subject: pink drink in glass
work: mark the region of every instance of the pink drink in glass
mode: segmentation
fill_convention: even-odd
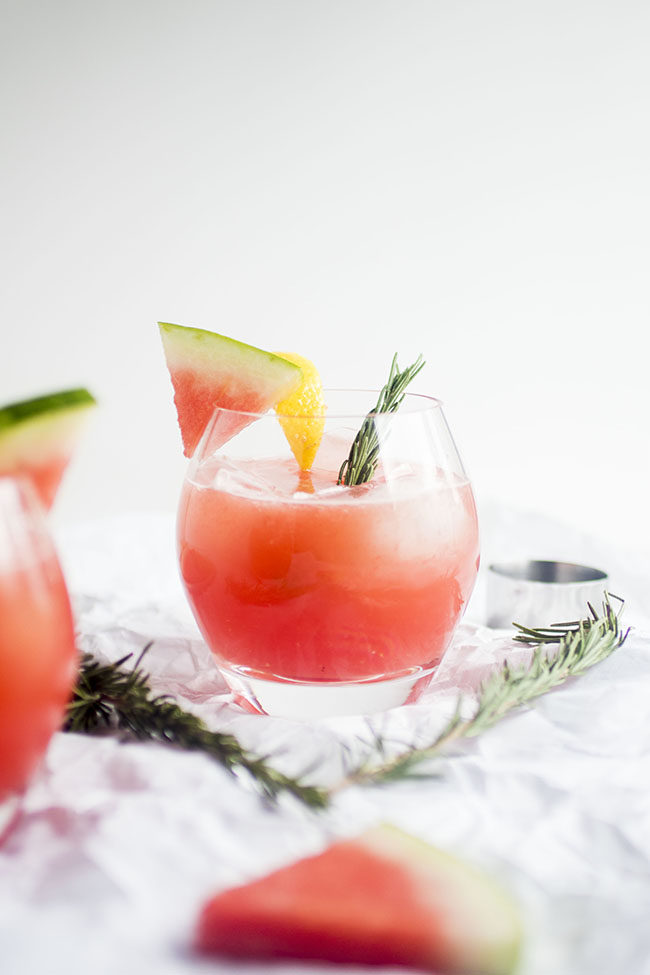
[[[0,827],[3,802],[24,789],[43,755],[54,732],[60,727],[73,686],[77,660],[73,621],[67,590],[58,560],[47,530],[43,513],[30,485],[9,477],[0,477]]]
[[[431,435],[420,432],[409,448],[406,432],[409,420],[393,418],[391,435],[372,481],[353,487],[336,486],[337,468],[350,443],[338,431],[326,432],[312,472],[299,472],[294,461],[275,450],[272,424],[277,427],[277,419],[268,415],[250,426],[250,449],[235,450],[234,441],[215,451],[213,432],[208,432],[188,473],[179,506],[178,539],[181,573],[194,615],[228,682],[250,700],[255,697],[251,681],[330,687],[371,682],[404,681],[395,702],[406,700],[417,682],[420,691],[441,660],[471,594],[478,569],[478,527],[472,490],[459,462],[440,464],[452,454],[451,439],[443,424],[438,451],[431,450]],[[253,445],[253,427],[261,437],[257,451]],[[435,408],[428,399],[421,410],[435,413]],[[260,699],[252,705],[269,710]],[[328,424],[336,426],[336,417],[328,417]]]

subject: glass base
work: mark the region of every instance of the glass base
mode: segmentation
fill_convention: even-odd
[[[400,677],[376,681],[338,683],[300,682],[269,680],[220,668],[221,673],[233,693],[236,703],[246,710],[257,713],[300,720],[305,720],[341,716],[364,715],[385,711],[416,700],[428,685],[433,674],[433,669],[409,674]]]

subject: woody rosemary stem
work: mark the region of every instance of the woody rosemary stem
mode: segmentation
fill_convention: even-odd
[[[242,746],[233,735],[210,731],[198,717],[182,709],[165,695],[154,695],[140,664],[149,647],[145,648],[131,669],[123,669],[131,655],[109,664],[102,664],[89,655],[84,655],[74,696],[69,703],[64,730],[88,734],[113,734],[124,740],[146,740],[206,754],[235,776],[245,772],[265,800],[276,803],[282,795],[290,795],[311,809],[324,810],[338,792],[347,787],[381,785],[401,780],[428,777],[417,768],[442,757],[453,742],[474,737],[498,723],[503,717],[603,661],[625,642],[628,634],[619,624],[624,601],[606,592],[600,615],[589,605],[589,615],[583,620],[536,629],[516,625],[516,641],[535,647],[530,662],[515,668],[506,661],[481,685],[472,715],[463,719],[461,698],[452,717],[428,745],[408,748],[389,761],[381,761],[387,743],[378,739],[364,762],[330,789],[311,785],[275,770],[267,756],[255,756]],[[618,610],[613,609],[612,600],[619,602]]]
[[[282,794],[290,794],[306,805],[318,809],[327,805],[328,797],[325,791],[305,784],[276,770],[265,757],[255,756],[242,746],[233,735],[210,731],[199,717],[182,709],[165,695],[153,695],[148,676],[140,669],[140,664],[150,645],[142,651],[132,669],[123,670],[131,655],[109,664],[102,664],[87,654],[82,657],[80,673],[72,699],[68,706],[64,730],[89,734],[112,734],[124,739],[148,740],[190,751],[200,751],[217,761],[231,774],[247,773],[264,799],[274,801]]]

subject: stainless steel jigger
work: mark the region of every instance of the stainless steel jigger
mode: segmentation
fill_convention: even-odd
[[[601,570],[583,565],[564,562],[533,560],[517,562],[497,563],[488,566],[487,591],[487,624],[493,627],[506,627],[515,622],[531,627],[543,627],[556,623],[574,621],[585,617],[588,613],[587,602],[599,609],[607,587],[608,574]]]

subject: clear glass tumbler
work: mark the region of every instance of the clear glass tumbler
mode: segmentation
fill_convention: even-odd
[[[193,613],[223,675],[240,703],[260,712],[299,718],[379,711],[416,699],[430,680],[449,643],[475,584],[479,555],[478,530],[474,497],[438,400],[408,394],[397,412],[366,417],[378,395],[374,391],[326,390],[327,413],[319,418],[283,418],[297,436],[324,431],[311,471],[299,471],[277,415],[216,410],[189,465],[178,511],[178,545],[181,574]],[[352,487],[337,483],[342,466],[364,421],[376,462],[371,479]]]
[[[0,475],[0,835],[11,817],[54,732],[60,727],[75,678],[77,656],[73,620],[67,589],[41,506],[28,482]]]

